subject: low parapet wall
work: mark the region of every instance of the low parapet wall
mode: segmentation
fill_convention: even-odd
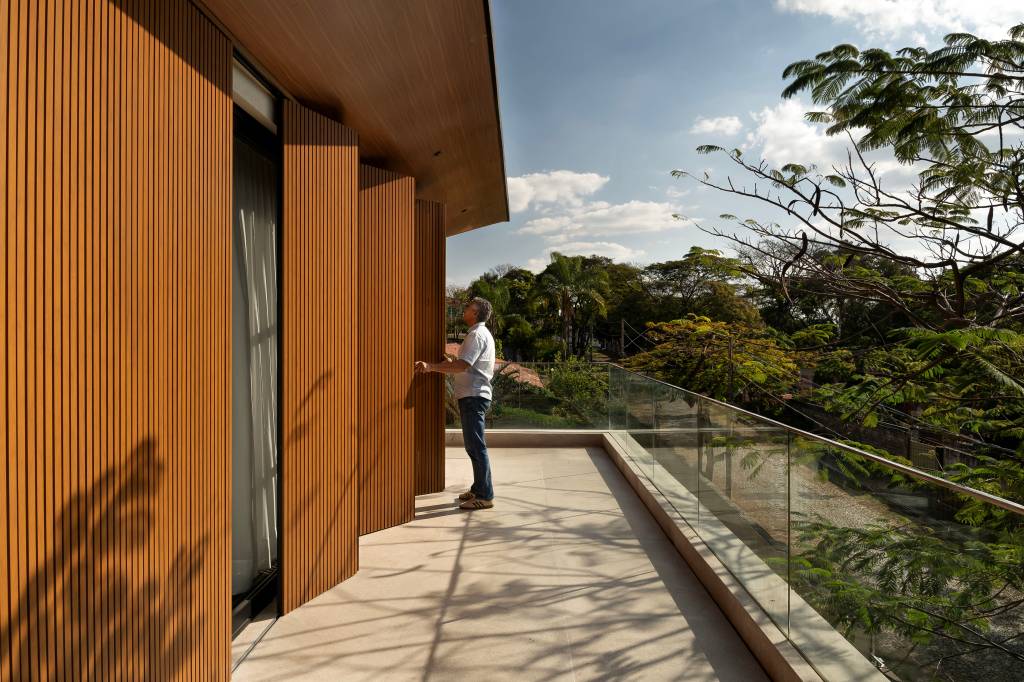
[[[507,429],[488,429],[485,434],[489,447],[544,447],[556,444],[561,447],[604,447],[605,441],[603,432],[590,430],[529,430]],[[463,445],[462,431],[458,429],[447,429],[446,434],[446,446],[459,447]]]

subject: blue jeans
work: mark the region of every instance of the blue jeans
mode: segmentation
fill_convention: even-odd
[[[491,473],[484,433],[485,423],[485,415],[491,404],[491,400],[481,397],[466,397],[458,400],[465,448],[471,460],[474,474],[474,482],[470,490],[479,499],[490,500],[494,497]]]

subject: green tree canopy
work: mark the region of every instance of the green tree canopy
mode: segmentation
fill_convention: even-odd
[[[798,369],[791,352],[784,349],[762,328],[739,323],[729,323],[693,315],[683,319],[649,325],[648,334],[655,346],[652,350],[637,354],[624,361],[626,367],[699,393],[720,399],[739,399],[767,413],[777,413],[780,407],[774,396],[781,396],[795,390],[798,379]]]
[[[582,256],[566,256],[555,251],[548,266],[537,276],[534,289],[534,299],[537,309],[558,320],[560,324],[563,352],[566,357],[574,352],[573,335],[574,329],[578,332],[588,320],[606,316],[607,311],[608,275],[603,269],[590,267]]]
[[[822,170],[798,158],[779,167],[707,144],[697,151],[724,154],[743,176],[720,181],[676,171],[724,193],[745,197],[775,209],[777,220],[721,217],[743,229],[712,227],[709,231],[740,246],[740,269],[757,280],[768,319],[774,323],[804,318],[785,331],[791,333],[803,325],[830,321],[840,330],[830,348],[859,345],[854,376],[828,396],[831,405],[853,420],[877,421],[880,406],[921,412],[924,420],[939,427],[985,435],[992,442],[1019,442],[1024,419],[1024,380],[1021,335],[1024,323],[1024,25],[1014,27],[1006,40],[991,41],[960,33],[948,35],[941,49],[907,48],[895,52],[842,45],[787,67],[785,97],[808,92],[821,110],[807,114],[810,121],[827,124],[827,134],[848,136],[849,154],[846,163]],[[918,180],[908,188],[897,188],[881,178],[878,162],[885,154],[913,168]]]

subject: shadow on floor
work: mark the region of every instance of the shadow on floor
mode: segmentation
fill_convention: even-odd
[[[440,679],[466,675],[505,679],[549,681],[568,679],[637,680],[765,680],[763,671],[602,448],[572,452],[575,469],[542,476],[543,461],[518,463],[519,480],[500,487],[495,510],[462,513],[433,497],[422,500],[414,523],[377,534],[364,547],[361,574],[301,609],[303,617],[281,622],[239,670],[241,680],[295,679],[345,673],[347,679]],[[502,470],[504,452],[496,452],[495,478]],[[462,464],[449,459],[449,475]]]

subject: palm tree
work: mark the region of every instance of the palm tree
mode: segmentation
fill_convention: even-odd
[[[587,266],[583,256],[566,256],[554,251],[551,255],[551,262],[536,280],[534,294],[535,303],[539,308],[548,310],[559,318],[561,325],[564,357],[569,357],[574,320],[582,313],[587,312],[602,317],[607,313],[606,297],[608,293],[608,277],[604,270]]]
[[[508,285],[505,280],[486,275],[474,281],[470,286],[470,297],[481,297],[489,301],[492,306],[492,317],[488,324],[494,336],[499,336],[504,327],[503,315],[509,304],[510,296]]]

